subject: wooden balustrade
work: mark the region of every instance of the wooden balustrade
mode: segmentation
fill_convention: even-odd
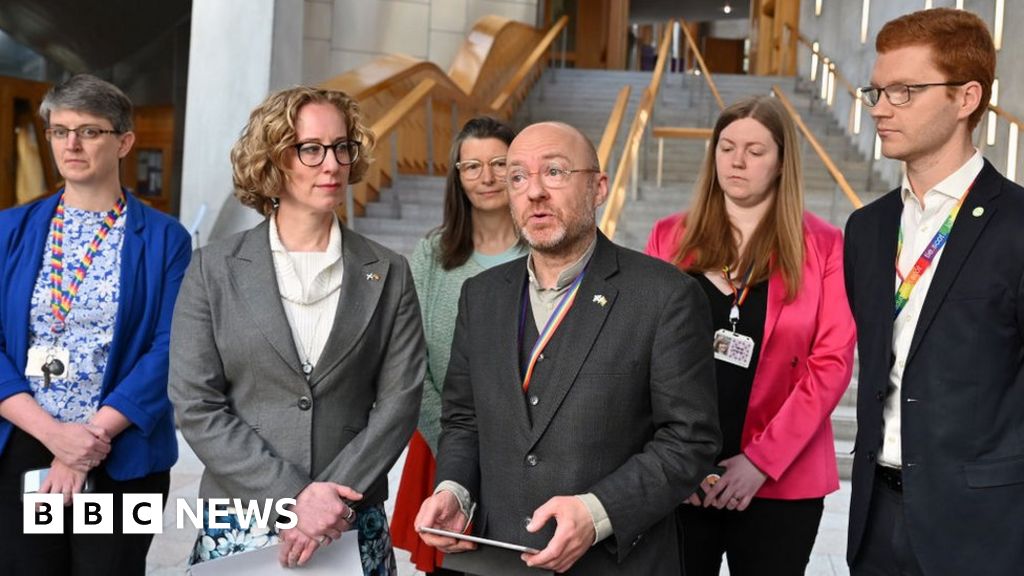
[[[684,20],[680,19],[681,23],[681,28],[684,34],[686,41],[694,55],[703,76],[715,100],[719,110],[725,109],[725,104],[713,80],[712,76],[690,31]]]
[[[845,177],[833,161],[827,152],[803,121],[801,117],[787,97],[778,85],[773,85],[772,90],[776,98],[778,98],[785,108],[806,140],[822,161],[831,176],[839,188],[855,208],[863,207],[863,203]]]
[[[600,222],[600,229],[609,238],[614,238],[619,218],[626,199],[626,188],[631,182],[634,192],[638,176],[638,161],[641,143],[659,91],[672,39],[672,20],[666,27],[659,46],[658,55],[650,83],[642,95],[628,133]]]
[[[455,135],[470,117],[486,115],[507,121],[514,113],[542,71],[550,46],[567,25],[568,17],[563,16],[546,32],[522,23],[495,16],[486,16],[477,22],[458,52],[449,71],[445,72],[433,63],[401,55],[382,56],[362,66],[322,83],[322,87],[345,91],[360,102],[364,123],[376,128],[381,121],[387,118],[388,138],[378,134],[378,143],[374,161],[361,186],[355,186],[353,211],[357,215],[363,215],[365,204],[376,199],[381,189],[391,185],[398,173],[445,173],[448,169],[449,146]]]
[[[597,150],[599,165],[600,169],[607,172],[608,165],[613,147],[623,118],[625,113],[631,91],[631,87],[625,84],[619,92]]]

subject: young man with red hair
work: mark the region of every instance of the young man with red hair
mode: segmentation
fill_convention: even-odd
[[[902,186],[852,215],[846,229],[845,269],[848,294],[857,324],[860,362],[856,442],[848,553],[853,575],[915,575],[1016,574],[1024,567],[1024,280],[1024,190],[998,173],[972,145],[972,132],[987,109],[995,70],[995,51],[990,34],[979,17],[961,10],[935,9],[909,14],[885,24],[876,39],[877,58],[869,86],[861,91],[876,124],[884,155],[907,163]]]

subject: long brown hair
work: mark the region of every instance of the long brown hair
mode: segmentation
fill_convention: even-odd
[[[716,123],[690,209],[682,224],[685,230],[673,262],[687,271],[701,272],[719,270],[726,266],[744,272],[753,266],[750,283],[765,281],[774,269],[780,270],[786,285],[787,299],[794,298],[800,284],[804,255],[803,224],[803,196],[801,176],[801,164],[794,124],[781,103],[769,96],[754,96],[739,101],[723,110]],[[781,168],[771,206],[748,241],[742,255],[738,251],[735,240],[737,232],[727,216],[723,191],[719,183],[715,158],[721,133],[733,121],[751,117],[769,130],[778,148]]]
[[[433,232],[440,235],[438,259],[444,269],[449,270],[462,266],[471,256],[474,248],[473,235],[472,206],[463,188],[456,164],[461,160],[461,144],[468,139],[496,139],[510,145],[515,136],[515,131],[510,127],[495,119],[488,117],[478,117],[468,120],[452,143],[445,192],[442,224]]]

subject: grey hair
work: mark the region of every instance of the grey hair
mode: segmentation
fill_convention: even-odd
[[[39,108],[39,114],[48,127],[51,111],[61,109],[86,113],[107,119],[111,122],[113,129],[121,133],[131,131],[133,127],[133,107],[128,97],[115,85],[88,74],[80,74],[52,87],[46,94]]]

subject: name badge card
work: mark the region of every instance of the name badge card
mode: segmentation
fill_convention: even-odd
[[[67,376],[71,370],[69,349],[47,346],[34,346],[29,348],[25,373],[25,377],[50,378],[60,380]],[[49,375],[44,372],[44,366],[50,366]],[[59,365],[59,370],[53,369]]]
[[[754,348],[754,340],[748,336],[725,329],[720,329],[715,332],[714,339],[714,358],[744,368],[749,368],[752,359]]]

